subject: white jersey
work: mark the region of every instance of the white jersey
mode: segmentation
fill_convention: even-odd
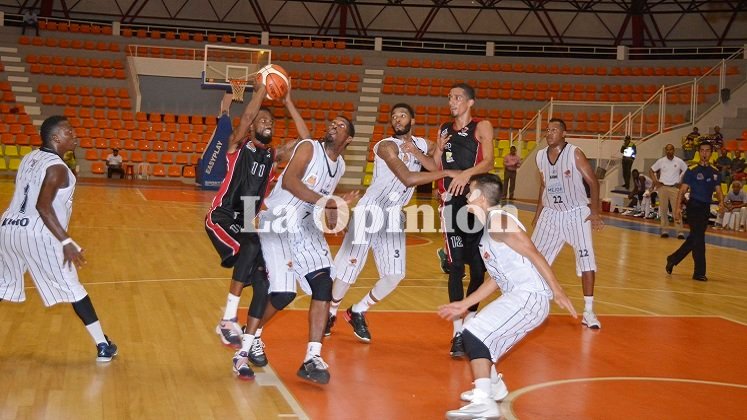
[[[412,196],[414,191],[414,187],[408,187],[403,184],[391,170],[383,159],[378,154],[378,148],[384,142],[393,142],[399,150],[398,157],[405,164],[409,171],[414,172],[420,172],[422,165],[411,153],[403,152],[400,148],[405,141],[394,137],[390,137],[377,142],[373,149],[374,153],[374,168],[372,181],[361,200],[363,202],[380,204],[382,208],[397,206],[401,207],[407,204]],[[412,137],[412,140],[416,147],[421,150],[424,154],[428,152],[428,144],[423,138],[417,137]]]
[[[479,245],[479,249],[487,271],[496,282],[504,294],[519,290],[542,293],[550,297],[553,296],[550,288],[531,262],[502,242],[496,241],[490,238],[489,227],[485,227]],[[511,219],[524,231],[526,230],[519,220],[510,213],[499,210],[493,210],[490,215],[496,214],[505,215]]]
[[[310,143],[313,147],[313,155],[307,166],[306,170],[302,178],[302,182],[311,190],[325,196],[332,194],[345,171],[345,162],[342,156],[338,157],[337,161],[332,161],[327,155],[321,142],[314,140],[307,139],[299,142],[296,146],[293,153],[292,160],[298,147],[305,143]],[[280,206],[287,206],[298,210],[299,212],[303,210],[309,211],[313,210],[314,205],[298,198],[282,187],[283,178],[285,173],[284,171],[280,176],[270,195],[265,199],[265,203],[268,209],[274,209]]]
[[[31,232],[49,232],[41,219],[36,208],[39,194],[48,168],[54,165],[63,165],[68,173],[68,186],[59,189],[52,203],[53,210],[63,228],[67,229],[72,210],[72,203],[76,180],[74,175],[60,157],[54,153],[40,150],[34,150],[23,158],[18,170],[14,195],[8,208],[3,215],[1,226],[17,226]]]
[[[568,211],[576,208],[588,206],[589,202],[583,178],[576,165],[575,156],[576,146],[567,143],[554,164],[550,162],[548,154],[548,147],[541,149],[536,156],[536,163],[544,182],[545,188],[542,195],[543,206],[558,211]]]

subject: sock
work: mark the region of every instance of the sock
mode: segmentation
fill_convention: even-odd
[[[262,333],[262,329],[264,328],[257,328],[257,329],[254,334],[255,338],[260,338]]]
[[[465,324],[470,320],[475,317],[476,313],[477,312],[472,311],[468,311],[467,314],[464,319],[463,323]]]
[[[363,299],[354,305],[353,304],[352,311],[359,313],[365,312],[372,306],[377,302],[372,298],[370,291]]]
[[[223,319],[228,320],[232,319],[237,317],[238,305],[239,305],[240,297],[229,293],[227,299],[226,306],[224,314]]]
[[[491,383],[496,384],[494,383],[498,383],[501,378],[500,377],[498,374],[494,364],[491,367],[490,377]]]
[[[306,355],[304,361],[308,361],[309,360],[315,356],[320,356],[322,345],[322,343],[318,342],[309,342],[307,346],[307,350]]]
[[[463,328],[463,321],[460,317],[460,319],[454,320],[453,323],[453,333],[454,337],[457,333],[461,333]]]
[[[85,326],[91,336],[96,344],[102,343],[106,343],[107,341],[104,335],[101,325],[99,321],[94,322]]]
[[[478,378],[480,379],[475,379],[474,383],[475,385],[475,389],[481,390],[483,392],[488,396],[491,394],[491,379],[489,378]]]
[[[592,312],[593,310],[593,301],[594,297],[592,296],[584,296],[584,304],[585,304],[584,308],[584,312]]]
[[[249,352],[249,351],[254,340],[255,336],[250,334],[242,334],[242,346],[240,351],[242,351]]]

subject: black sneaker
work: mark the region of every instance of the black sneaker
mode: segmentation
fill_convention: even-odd
[[[693,275],[692,279],[699,281],[705,282],[708,280],[706,276],[704,275]]]
[[[436,252],[440,262],[440,268],[442,272],[447,274],[450,272],[447,257],[444,249],[442,248],[438,248]]]
[[[268,363],[264,349],[265,345],[261,339],[261,337],[255,337],[250,348],[248,357],[250,362],[254,365],[260,367],[265,367]]]
[[[110,362],[118,353],[118,349],[116,345],[107,338],[109,337],[105,335],[106,342],[104,342],[97,344],[97,362]]]
[[[660,236],[662,238],[668,238],[669,236],[669,234],[667,233],[661,233]]]
[[[452,346],[451,344],[450,354],[452,358],[462,358],[465,354],[464,346],[463,342],[462,333],[460,332],[455,335],[452,340]]]
[[[249,365],[249,353],[243,351],[239,351],[234,354],[232,361],[233,363],[233,370],[240,380],[253,380],[255,376],[254,372]]]
[[[302,378],[309,381],[321,384],[326,384],[330,381],[330,376],[327,365],[320,356],[315,356],[304,362],[298,370],[297,375]]]
[[[667,258],[667,262],[665,268],[666,273],[670,275],[671,275],[675,264],[672,263],[668,257]]]
[[[354,335],[360,340],[368,344],[371,340],[371,336],[367,326],[364,313],[354,312],[353,313],[352,308],[348,308],[344,315],[346,319],[350,324],[353,328]]]
[[[678,239],[684,240],[685,239],[685,235],[682,233],[678,233],[677,238]]]
[[[334,325],[335,325],[336,319],[336,315],[332,315],[330,314],[328,318],[328,320],[325,327],[324,336],[326,337],[331,335],[331,330]]]

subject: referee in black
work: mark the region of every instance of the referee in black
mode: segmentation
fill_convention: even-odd
[[[678,264],[691,252],[694,262],[693,280],[707,281],[706,272],[705,245],[705,234],[710,214],[710,208],[714,190],[716,191],[719,207],[723,205],[723,193],[720,186],[721,182],[719,170],[709,163],[713,149],[713,145],[707,141],[699,144],[699,152],[700,160],[698,164],[692,166],[684,173],[682,183],[678,191],[674,214],[675,220],[681,220],[682,212],[680,203],[684,194],[690,189],[690,195],[687,205],[687,220],[690,230],[690,234],[683,244],[672,254],[667,257],[666,272],[671,275],[674,266]]]

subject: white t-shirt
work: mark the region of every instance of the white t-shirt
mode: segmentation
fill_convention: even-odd
[[[123,161],[123,159],[121,155],[117,155],[109,154],[107,157],[107,165],[112,166],[121,166]]]
[[[660,171],[660,174],[658,178],[659,182],[667,186],[673,186],[676,184],[680,183],[683,175],[688,168],[686,163],[681,159],[675,156],[671,160],[665,156],[656,161],[651,168],[654,172]]]

